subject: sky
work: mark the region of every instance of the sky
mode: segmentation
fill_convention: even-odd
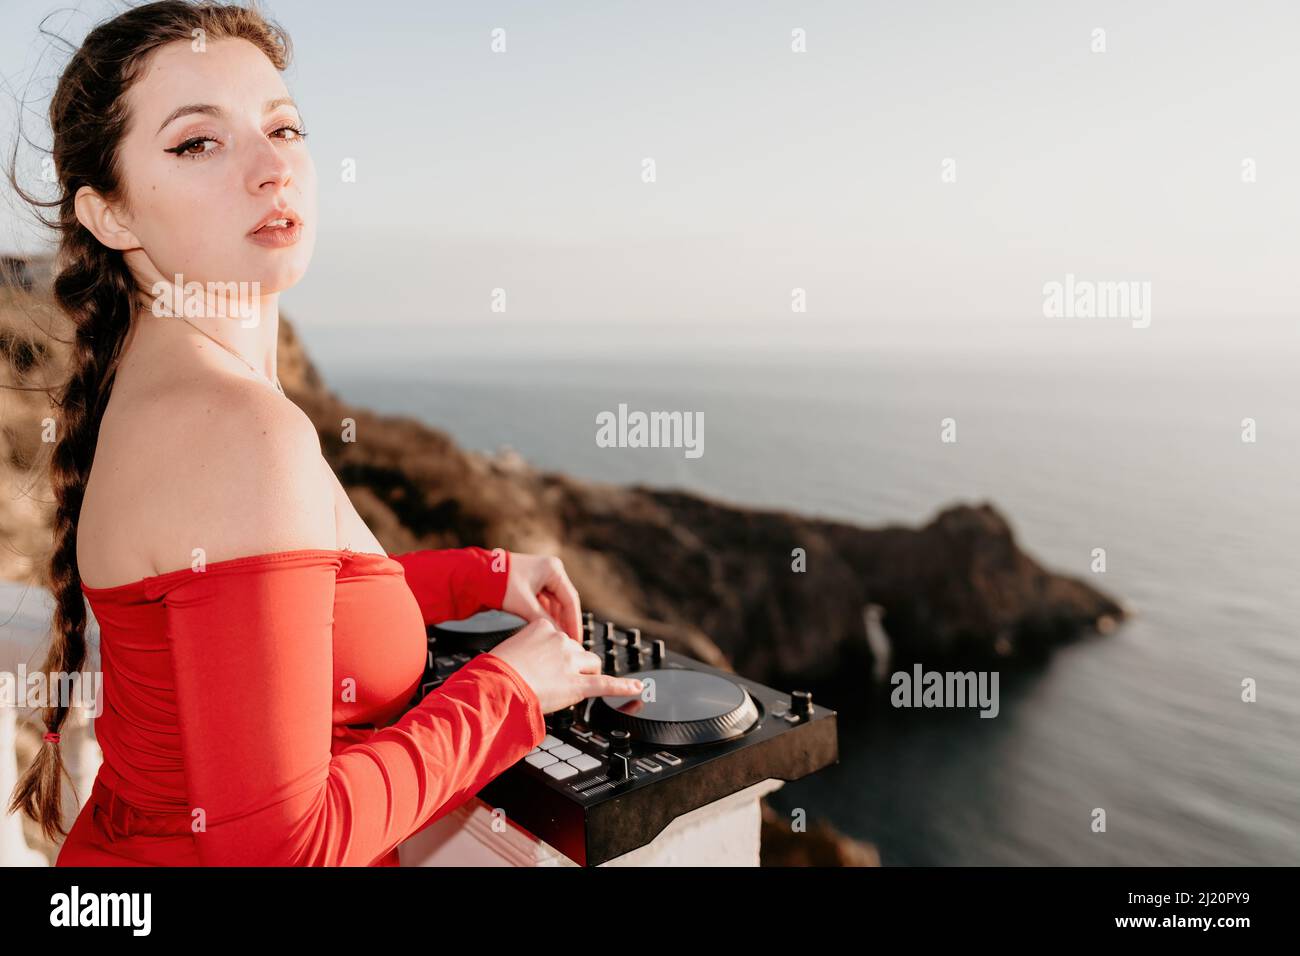
[[[1296,345],[1300,145],[1295,104],[1300,84],[1300,6],[1286,2],[997,2],[430,3],[272,0],[264,5],[291,33],[296,55],[286,81],[303,112],[320,178],[320,233],[311,271],[282,298],[282,309],[304,327],[400,326],[485,345],[515,334],[536,343],[706,339],[779,349],[817,343],[922,345],[940,340],[979,346],[1066,349],[1188,344],[1225,350]],[[51,89],[63,61],[37,29],[40,20],[72,41],[122,4],[87,0],[0,0],[0,134],[10,144],[16,95],[37,104],[23,128],[40,139],[41,93]],[[1044,317],[1044,285],[1069,275],[1088,281],[1151,283],[1151,322]],[[0,207],[0,247],[29,246],[9,202]],[[490,311],[496,288],[506,289],[507,314]],[[793,289],[805,289],[806,312],[791,310]],[[655,161],[655,182],[643,181],[644,159]],[[342,181],[346,160],[355,160],[356,182]],[[496,30],[504,31],[505,52],[491,49]]]

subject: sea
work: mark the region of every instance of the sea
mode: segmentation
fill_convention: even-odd
[[[840,764],[782,788],[769,799],[784,814],[801,809],[878,848],[883,865],[1300,865],[1300,511],[1300,422],[1293,343],[1272,349],[1110,347],[1120,334],[1090,350],[1029,346],[838,347],[833,341],[795,349],[738,335],[729,346],[700,346],[689,324],[632,346],[600,348],[600,336],[480,336],[449,351],[456,335],[406,327],[318,328],[297,326],[329,386],[343,398],[381,412],[411,415],[448,432],[464,447],[493,452],[508,446],[541,468],[592,480],[688,490],[742,506],[782,509],[869,526],[923,523],[948,504],[991,502],[1008,517],[1022,547],[1053,570],[1082,577],[1124,601],[1134,616],[1113,634],[1086,637],[1059,650],[1042,667],[1001,675],[999,713],[991,720],[972,709],[874,709],[840,723]],[[599,416],[622,406],[628,410],[702,413],[698,457],[680,447],[604,448],[597,440]]]

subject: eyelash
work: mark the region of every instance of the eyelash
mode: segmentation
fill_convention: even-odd
[[[216,142],[216,138],[209,136],[196,136],[188,139],[174,147],[163,150],[172,153],[182,159],[205,159],[215,152],[206,150],[198,153],[187,153],[188,149],[197,144],[210,141]],[[308,135],[305,129],[290,124],[286,124],[275,129],[272,133],[277,133],[283,130],[290,130],[296,134],[296,138],[286,142],[298,142],[305,139]]]

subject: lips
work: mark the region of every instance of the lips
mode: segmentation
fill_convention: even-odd
[[[288,207],[270,210],[249,233],[249,235],[265,234],[278,230],[293,229],[301,225],[301,219],[294,209]]]

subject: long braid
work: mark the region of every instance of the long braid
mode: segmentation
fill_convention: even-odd
[[[53,523],[53,544],[49,567],[49,587],[54,599],[52,627],[55,636],[43,668],[45,674],[76,674],[85,665],[87,613],[76,556],[78,522],[105,406],[132,314],[132,279],[120,252],[103,247],[83,228],[66,245],[67,261],[54,280],[55,300],[75,326],[70,375],[56,403],[56,439],[50,461],[50,482],[56,505]],[[59,747],[46,745],[38,751],[32,767],[17,788],[9,810],[21,809],[41,822],[47,840],[63,833],[60,778],[64,767]],[[59,733],[69,712],[68,702],[51,698],[42,715],[48,733]]]

